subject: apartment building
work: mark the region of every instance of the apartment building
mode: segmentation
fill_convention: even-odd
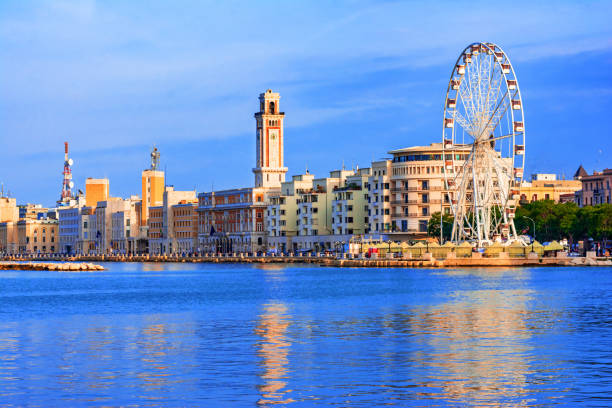
[[[270,196],[270,202],[267,208],[267,219],[266,223],[268,238],[268,247],[281,252],[285,252],[294,249],[293,242],[293,237],[297,235],[298,205],[299,197],[303,192],[312,190],[314,175],[307,172],[304,174],[292,176],[292,181],[282,182],[280,194],[275,196]]]
[[[339,241],[338,237],[334,237],[332,219],[334,195],[334,189],[344,186],[347,177],[355,174],[353,170],[335,170],[330,172],[330,177],[315,179],[313,180],[311,189],[300,192],[297,204],[296,236],[293,239],[294,248],[298,250],[306,250],[321,251],[327,249],[333,249],[334,245]]]
[[[605,169],[600,172],[595,171],[590,176],[580,165],[580,167],[577,173],[577,178],[581,183],[581,190],[577,191],[575,195],[575,200],[578,205],[582,207],[589,205],[608,204],[612,203],[612,169]]]
[[[347,176],[344,185],[338,187],[333,190],[332,212],[332,231],[334,235],[342,236],[342,242],[348,242],[353,235],[360,235],[365,234],[369,221],[369,217],[368,213],[369,207],[367,199],[368,193],[366,188],[371,172],[370,168],[356,169],[355,174]]]
[[[365,232],[370,234],[379,235],[385,233],[391,232],[391,223],[392,219],[391,214],[391,167],[392,161],[387,159],[372,162],[370,175],[366,186],[368,191],[366,199],[368,203],[368,225]]]

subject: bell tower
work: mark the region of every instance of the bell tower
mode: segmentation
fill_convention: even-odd
[[[280,188],[281,183],[285,181],[285,176],[288,169],[284,165],[284,112],[280,112],[279,105],[280,95],[269,89],[266,92],[259,95],[260,105],[259,111],[254,114],[256,121],[256,166],[253,170],[255,177],[255,187]]]

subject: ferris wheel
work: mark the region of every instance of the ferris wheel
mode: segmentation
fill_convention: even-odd
[[[525,161],[525,125],[521,95],[516,75],[508,57],[500,47],[491,43],[472,43],[464,49],[455,63],[448,85],[444,109],[442,146],[444,163],[443,170],[447,199],[454,217],[451,239],[455,242],[468,241],[481,245],[499,241],[512,241],[518,239],[513,220],[516,206],[519,200]]]

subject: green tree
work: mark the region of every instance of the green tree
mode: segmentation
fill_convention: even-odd
[[[440,236],[440,212],[436,212],[432,214],[428,224],[428,236],[435,238],[439,240]],[[443,238],[444,242],[450,240],[454,221],[454,217],[450,214],[445,214],[442,218]]]

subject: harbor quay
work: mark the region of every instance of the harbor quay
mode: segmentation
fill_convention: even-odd
[[[37,265],[33,262],[46,262],[45,265],[69,262],[84,265],[93,265],[92,262],[208,263],[302,264],[317,264],[322,266],[343,267],[396,267],[411,268],[424,267],[428,268],[469,267],[571,266],[612,266],[612,257],[597,257],[595,252],[588,252],[586,257],[570,257],[565,251],[545,252],[492,251],[480,253],[465,247],[432,247],[430,252],[424,247],[418,246],[411,251],[395,253],[390,252],[382,256],[362,254],[350,254],[334,255],[322,253],[312,254],[295,254],[279,255],[251,254],[247,253],[170,255],[81,255],[74,256],[62,255],[48,255],[4,256],[0,265],[1,270],[7,263],[23,265],[18,269],[29,269],[24,265]],[[96,268],[83,266],[82,270],[96,270]]]

